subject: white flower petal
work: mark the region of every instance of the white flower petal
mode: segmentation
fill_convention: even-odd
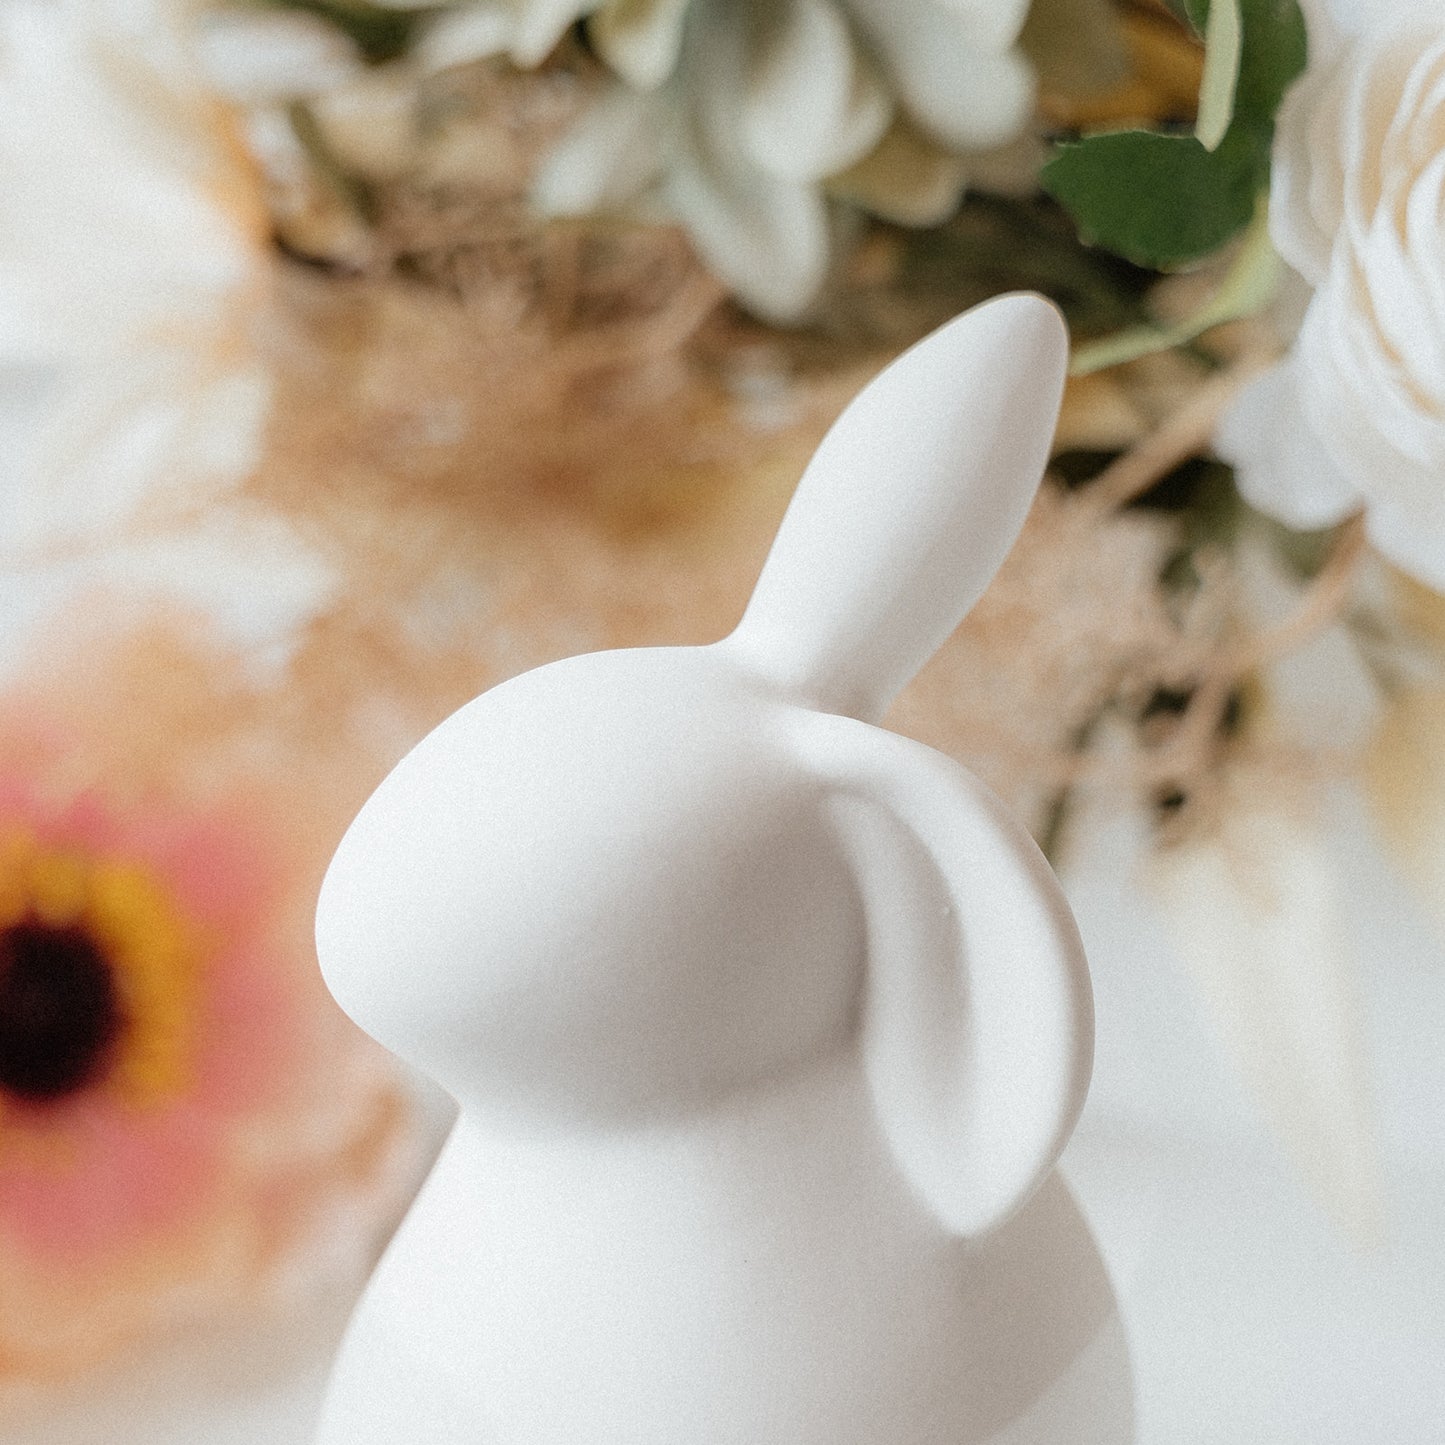
[[[554,49],[570,26],[597,6],[600,0],[470,0],[466,3],[442,11],[427,23],[413,48],[413,57],[423,69],[436,71],[507,53],[521,67],[531,68],[540,64]]]
[[[829,245],[826,205],[817,186],[767,174],[754,164],[738,144],[736,109],[748,72],[747,38],[736,11],[717,4],[698,9],[676,83],[688,103],[672,145],[670,167],[663,186],[663,197],[690,232],[703,261],[751,308],[768,319],[793,318],[813,299],[826,273]]]
[[[1312,0],[1312,13],[1322,7],[1337,31],[1346,36],[1362,36],[1376,33],[1412,20],[1435,21],[1440,17],[1437,0]],[[1312,42],[1316,32],[1311,31]]]
[[[876,49],[883,70],[909,115],[926,131],[945,144],[962,148],[989,148],[1009,142],[1027,121],[1034,95],[1033,75],[1019,52],[998,46],[999,35],[1016,35],[1013,4],[1003,8],[1008,22],[998,34],[989,27],[987,45],[979,43],[977,19],[984,13],[977,7],[944,8],[937,4],[905,4],[895,0],[845,0],[864,34]]]
[[[1283,257],[1313,285],[1318,285],[1327,273],[1335,236],[1344,214],[1344,169],[1339,157],[1335,131],[1338,110],[1348,78],[1342,69],[1307,73],[1286,95],[1278,116],[1271,177],[1270,226],[1272,239]]]
[[[723,162],[683,146],[666,180],[666,194],[675,212],[685,224],[706,264],[754,311],[766,319],[784,320],[796,317],[814,297],[826,273],[829,245],[826,209],[817,189]]]
[[[125,367],[103,366],[75,376],[37,442],[30,467],[21,475],[7,530],[9,547],[43,547],[78,539],[94,539],[161,511],[177,515],[196,511],[245,478],[259,462],[264,423],[270,404],[270,379],[259,365],[197,373],[197,358],[186,351],[138,350]]]
[[[417,65],[424,71],[439,71],[505,53],[513,47],[516,30],[513,8],[502,0],[482,0],[482,3],[465,5],[443,12],[427,24],[414,44],[412,55]]]
[[[1030,9],[1030,0],[899,0],[898,7],[902,11],[913,10],[916,14],[921,10],[937,8],[949,13],[968,35],[971,48],[1003,52],[1017,42]]]
[[[23,656],[36,627],[79,596],[92,593],[141,601],[171,600],[205,615],[233,642],[246,650],[249,663],[266,672],[283,667],[299,642],[302,629],[332,603],[342,584],[339,574],[280,518],[253,508],[228,506],[211,509],[195,526],[133,542],[111,542],[66,561],[40,568],[9,567],[0,579],[0,675],[12,668]]]
[[[1439,334],[1445,332],[1445,266],[1431,262],[1445,254],[1445,146],[1440,151],[1424,166],[1406,201],[1405,248],[1412,261],[1414,275],[1429,313],[1429,322]]]
[[[1309,433],[1365,507],[1367,532],[1380,551],[1417,576],[1445,584],[1445,157],[1445,15],[1432,6],[1428,23],[1414,10],[1404,23],[1341,39],[1323,68],[1307,75],[1286,98],[1278,128],[1271,198],[1271,230],[1281,251],[1316,287],[1292,353],[1296,397]],[[1266,470],[1245,457],[1240,484],[1264,498]],[[1289,469],[1308,485],[1309,468],[1298,460]],[[1275,507],[1288,521],[1290,508]]]
[[[360,176],[382,179],[398,175],[414,163],[419,140],[416,81],[409,67],[395,64],[372,67],[344,85],[314,99],[311,109],[332,154],[346,167]]]
[[[1292,527],[1309,530],[1336,524],[1360,505],[1359,493],[1333,463],[1307,421],[1298,393],[1294,363],[1286,361],[1243,389],[1222,421],[1214,442],[1220,455],[1235,467],[1238,490],[1252,506]]]
[[[1390,120],[1380,148],[1379,163],[1386,185],[1404,180],[1437,152],[1441,139],[1438,127],[1445,81],[1445,26],[1410,28],[1389,45],[1371,70],[1388,85],[1395,64],[1403,75],[1403,83],[1395,82],[1397,93],[1380,97]],[[1382,61],[1387,53],[1394,65]]]
[[[1344,38],[1343,32],[1333,13],[1332,6],[1337,0],[1299,0],[1301,10],[1304,17],[1308,42],[1309,63],[1312,68],[1321,68],[1338,49]]]
[[[1382,336],[1365,279],[1348,250],[1340,249],[1328,285],[1318,292],[1308,311],[1295,349],[1300,395],[1309,424],[1337,466],[1369,502],[1413,514],[1418,525],[1432,533],[1434,546],[1445,550],[1445,534],[1438,531],[1441,478],[1445,476],[1445,412],[1429,406]],[[1431,545],[1422,537],[1416,546]]]
[[[1263,797],[1244,779],[1231,797],[1217,837],[1185,842],[1155,858],[1152,881],[1169,917],[1178,949],[1218,1036],[1296,1164],[1340,1222],[1359,1238],[1377,1235],[1382,1215],[1377,1143],[1370,1107],[1359,1005],[1334,867],[1316,827],[1295,815],[1284,802]]]
[[[668,110],[652,95],[634,93],[619,85],[607,89],[541,162],[533,182],[533,202],[545,215],[570,216],[623,206],[655,182],[662,172]]]
[[[1388,37],[1384,43],[1350,51],[1341,64],[1348,82],[1335,121],[1335,145],[1345,177],[1343,229],[1347,233],[1367,229],[1388,185],[1400,179],[1390,175],[1386,152],[1399,143],[1393,136],[1401,119],[1401,101],[1421,56],[1417,36]]]
[[[834,194],[853,197],[896,219],[926,224],[947,214],[957,203],[965,170],[949,150],[995,152],[979,164],[1012,182],[1019,167],[1009,147],[1026,124],[1035,86],[1018,43],[1029,0],[465,0],[430,19],[416,55],[430,69],[505,52],[523,66],[542,61],[572,22],[581,19],[599,56],[629,88],[657,97],[657,109],[644,112],[611,93],[583,118],[542,163],[533,194],[543,212],[568,215],[625,204],[669,208],[690,230],[707,263],[753,308],[777,320],[797,314],[817,292],[828,263],[830,228],[823,183],[839,177]],[[900,115],[914,128],[906,147],[894,142],[855,176],[850,169],[870,157]],[[906,175],[888,176],[888,164],[906,160]]]
[[[1378,502],[1371,506],[1366,516],[1366,529],[1369,539],[1379,552],[1400,568],[1437,591],[1445,593],[1445,496],[1433,506],[1428,517],[1422,519],[1419,509],[1407,509]]]
[[[514,60],[523,67],[533,67],[541,63],[552,51],[572,24],[596,8],[600,0],[527,0],[515,8],[517,12],[516,25],[511,45],[511,53]]]
[[[202,12],[197,21],[198,56],[208,78],[223,94],[241,101],[274,101],[316,96],[346,83],[362,70],[362,57],[346,34],[317,16],[291,11],[246,11],[228,8]]]
[[[739,118],[743,147],[754,162],[773,174],[799,180],[814,180],[836,173],[862,157],[879,141],[892,115],[891,99],[832,0],[786,0],[774,8],[768,24],[758,26],[752,38]]]
[[[1435,257],[1417,257],[1408,251],[1394,216],[1380,216],[1367,234],[1360,237],[1354,248],[1354,258],[1380,348],[1409,378],[1415,404],[1445,418],[1445,333],[1431,306],[1421,304],[1429,289],[1422,284],[1420,270],[1433,268]]]
[[[589,38],[606,63],[635,89],[648,90],[657,88],[672,74],[677,64],[683,40],[684,25],[690,0],[611,0],[590,16],[587,29]]]

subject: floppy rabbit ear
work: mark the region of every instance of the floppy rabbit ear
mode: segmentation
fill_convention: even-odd
[[[999,1225],[1022,1204],[1054,1164],[1082,1108],[1092,1064],[1093,1016],[1087,965],[1071,913],[1046,859],[997,798],[965,769],[930,748],[850,719],[800,711],[806,761],[825,778],[840,840],[855,863],[867,926],[867,973],[862,1022],[865,1068],[882,1130],[904,1176],[941,1222],[961,1236],[975,1237]]]
[[[943,326],[894,361],[852,402],[821,443],[796,491],[742,622],[725,644],[745,665],[782,686],[789,695],[825,710],[874,721],[951,632],[989,583],[1023,525],[1049,454],[1067,366],[1067,334],[1057,309],[1037,295],[1015,294],[991,300]]]

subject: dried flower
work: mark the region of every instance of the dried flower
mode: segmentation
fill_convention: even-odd
[[[1192,982],[1227,1056],[1252,1091],[1291,1159],[1341,1225],[1363,1242],[1378,1237],[1383,1211],[1376,1130],[1371,1108],[1364,1035],[1338,877],[1325,845],[1322,822],[1271,778],[1235,769],[1212,829],[1186,835],[1160,851],[1151,863],[1151,881]]]
[[[971,763],[1037,826],[1043,820],[1053,797],[1078,773],[1083,740],[1116,700],[1138,704],[1163,682],[1177,684],[1200,659],[1200,640],[1187,636],[1170,612],[1158,580],[1172,541],[1169,525],[1144,514],[1105,513],[1047,483],[1041,491],[1019,543],[982,599],[953,638],[901,698],[890,723]]]
[[[1438,685],[1421,684],[1407,688],[1391,698],[1366,755],[1365,784],[1383,839],[1403,877],[1410,884],[1434,927],[1445,937],[1445,691]]]

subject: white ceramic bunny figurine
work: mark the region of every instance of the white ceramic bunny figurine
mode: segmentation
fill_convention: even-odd
[[[934,751],[873,726],[979,595],[1016,539],[1046,460],[1068,349],[1058,313],[1035,296],[1007,296],[952,321],[894,363],[856,399],[824,441],[800,485],[741,625],[722,643],[581,655],[512,679],[455,713],[398,765],[347,832],[328,873],[317,912],[320,957],[331,990],[363,1028],[441,1081],[461,1104],[455,1132],[360,1304],[334,1375],[319,1439],[326,1445],[1109,1445],[1132,1438],[1129,1365],[1112,1293],[1088,1232],[1053,1165],[1082,1105],[1092,1058],[1091,996],[1080,941],[1052,873],[1024,831],[972,775]]]

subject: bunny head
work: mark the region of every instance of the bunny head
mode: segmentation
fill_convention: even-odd
[[[498,686],[455,714],[405,758],[358,815],[329,869],[318,912],[318,942],[328,984],[353,1017],[390,1048],[425,1067],[461,1098],[605,1117],[687,1108],[691,1101],[784,1066],[803,1047],[841,1030],[851,991],[841,982],[861,958],[861,932],[851,875],[835,842],[819,829],[818,787],[791,759],[776,725],[779,704],[713,648],[657,648],[585,655],[543,667]]]
[[[881,1125],[903,1172],[949,1227],[975,1234],[1005,1218],[1050,1167],[1083,1101],[1092,1041],[1087,972],[1067,908],[1034,845],[974,778],[937,753],[871,726],[983,591],[1020,530],[1047,459],[1068,348],[1058,313],[1036,296],[1007,296],[957,318],[897,360],[856,399],[825,439],[799,487],[740,627],[712,647],[640,649],[570,658],[508,681],[461,709],[419,744],[378,788],[342,841],[323,886],[316,927],[324,975],[344,1009],[385,1044],[431,1073],[471,1109],[613,1125],[675,1115],[788,1075],[856,1038]]]

